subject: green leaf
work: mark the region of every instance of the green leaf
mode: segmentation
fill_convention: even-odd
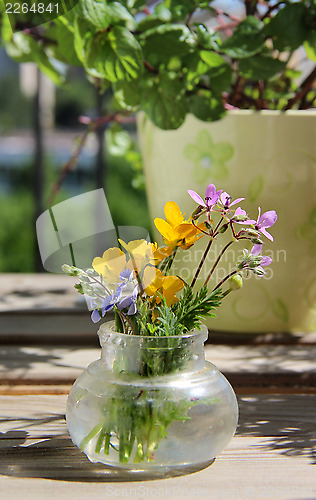
[[[189,54],[196,45],[194,37],[190,30],[185,26],[170,24],[165,24],[149,30],[140,35],[139,39],[144,51],[145,58],[150,61],[152,55],[158,56],[159,60],[167,61],[176,54],[179,57]]]
[[[305,24],[305,16],[308,12],[308,9],[301,3],[286,4],[269,22],[264,29],[265,34],[272,36],[274,48],[280,51],[293,51],[303,44],[303,43],[307,38],[309,31]]]
[[[135,37],[125,28],[117,26],[108,32],[100,32],[94,36],[92,40],[88,42],[86,53],[86,58],[84,62],[86,70],[94,76],[105,78],[111,82],[116,82],[120,80],[125,80],[129,81],[139,76],[143,70],[143,61],[141,48]]]
[[[116,1],[112,2],[101,0],[80,0],[80,6],[81,16],[87,21],[99,29],[107,29],[111,25],[116,24],[121,21],[127,22],[132,24],[132,28],[135,24],[133,17],[125,7],[120,3]]]
[[[160,73],[153,82],[152,79],[142,82],[143,86],[141,89],[141,103],[142,107],[153,123],[163,129],[176,129],[183,123],[187,111],[187,107],[182,84],[173,73]]]
[[[87,44],[92,38],[96,32],[96,31],[93,25],[87,21],[83,19],[76,15],[74,22],[74,48],[78,58],[82,63],[85,61],[85,48]]]
[[[193,95],[188,98],[189,111],[195,115],[199,119],[203,121],[215,121],[220,119],[224,116],[225,112],[223,105],[219,96],[213,96],[211,92],[206,90],[201,90],[197,95]]]
[[[197,7],[195,0],[169,0],[167,3],[168,7],[169,7],[172,14],[172,18],[177,21],[185,20],[190,13]]]
[[[281,61],[278,59],[263,55],[259,54],[253,57],[240,60],[238,66],[239,72],[243,77],[248,78],[252,80],[266,80],[270,79],[276,75],[284,70],[286,66],[286,62]]]
[[[312,60],[312,61],[316,62],[316,30],[314,33],[310,35],[309,40],[304,42],[304,46],[308,59]]]
[[[264,184],[264,178],[261,174],[252,180],[252,181],[249,187],[248,192],[248,196],[250,201],[253,202],[257,200],[261,194],[263,190]]]
[[[220,47],[221,43],[221,40],[218,34],[210,31],[209,30],[204,24],[200,24],[196,26],[195,30],[198,42],[200,46],[206,49],[212,49],[218,51]]]
[[[230,89],[233,73],[231,66],[226,63],[220,66],[215,67],[208,72],[210,76],[210,85],[213,91],[220,93],[226,91]]]
[[[27,62],[36,62],[40,70],[50,78],[56,85],[60,85],[65,82],[65,78],[51,62],[42,45],[37,44],[35,40],[32,37],[28,36],[21,32],[17,32],[12,35],[11,41],[6,44],[6,51],[11,58],[20,63]]]
[[[139,32],[144,32],[151,29],[155,28],[161,25],[161,20],[154,14],[150,14],[139,21],[137,25],[136,30]]]
[[[219,307],[223,297],[221,289],[208,293],[207,286],[203,286],[200,290],[193,294],[192,289],[187,285],[186,285],[178,303],[173,308],[179,323],[183,325],[187,330],[191,330],[192,328],[199,327],[202,321],[206,317],[211,317],[215,316],[211,311]]]
[[[201,59],[211,68],[217,67],[226,64],[224,58],[220,55],[215,52],[208,51],[204,50],[203,49],[200,53],[200,55]]]
[[[227,55],[233,58],[246,58],[255,55],[263,49],[264,45],[263,23],[257,18],[253,16],[248,16],[245,20],[240,23],[235,30],[232,36],[223,42],[221,49]]]
[[[21,32],[19,32],[12,34],[11,30],[11,37],[7,39],[6,47],[6,51],[9,57],[19,63],[30,62],[34,61],[35,56],[39,49],[39,48],[34,39],[28,36]]]
[[[40,70],[57,85],[61,85],[65,83],[65,78],[52,63],[45,52],[42,49],[34,53],[34,60],[37,64]]]
[[[78,57],[74,47],[74,37],[73,28],[69,25],[65,25],[59,18],[49,25],[49,26],[44,35],[48,38],[56,41],[56,44],[51,44],[47,49],[52,56],[56,59],[65,63],[77,66],[81,66],[82,64]]]
[[[122,108],[132,111],[136,110],[139,104],[140,99],[139,86],[139,81],[136,79],[128,82],[124,81],[119,81],[114,83],[113,87],[115,99]]]
[[[288,322],[289,318],[289,313],[288,309],[286,305],[282,299],[276,299],[276,300],[272,302],[272,309],[275,315],[284,322]]]

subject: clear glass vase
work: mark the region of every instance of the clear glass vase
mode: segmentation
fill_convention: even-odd
[[[98,332],[102,349],[101,358],[93,363],[78,377],[69,394],[66,413],[68,429],[73,442],[84,452],[91,461],[136,471],[166,471],[176,469],[184,470],[193,467],[197,470],[206,466],[225,448],[235,433],[238,417],[238,408],[235,394],[230,384],[215,366],[205,360],[204,346],[208,333],[206,326],[182,336],[164,337],[146,337],[122,334],[115,331],[113,321],[102,325]]]

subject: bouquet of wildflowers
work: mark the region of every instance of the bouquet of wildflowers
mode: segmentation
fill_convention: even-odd
[[[187,221],[175,202],[167,202],[164,209],[166,219],[156,218],[154,222],[164,241],[164,247],[144,240],[125,241],[119,240],[117,247],[107,249],[101,257],[94,258],[91,269],[82,270],[74,266],[64,265],[63,269],[67,274],[78,277],[80,282],[75,286],[80,293],[88,296],[92,312],[91,319],[96,323],[103,319],[110,310],[115,314],[115,330],[129,335],[170,337],[170,342],[174,344],[177,337],[201,326],[204,318],[214,316],[213,312],[227,295],[241,287],[243,273],[253,273],[260,277],[265,273],[264,267],[271,263],[271,258],[261,254],[264,237],[274,240],[267,230],[277,221],[277,213],[273,210],[261,214],[261,208],[255,221],[239,205],[245,198],[232,199],[228,193],[209,183],[204,198],[190,189],[188,193],[197,205]],[[82,442],[82,450],[97,436],[95,451],[103,450],[107,455],[110,448],[117,450],[121,462],[127,462],[133,457],[134,462],[152,461],[160,440],[168,434],[166,430],[172,421],[188,419],[188,408],[199,402],[187,402],[177,405],[164,400],[160,402],[159,407],[153,408],[151,400],[140,408],[136,401],[140,397],[145,398],[147,394],[135,394],[135,400],[126,400],[123,387],[112,398],[104,412],[104,422],[91,431]],[[186,354],[177,349],[178,355],[171,358],[148,352],[141,361],[139,377],[158,376],[177,372],[186,360]],[[188,282],[172,272],[175,257],[178,252],[186,251],[202,238],[205,240],[205,250],[192,279]],[[251,242],[252,248],[243,250],[243,255],[230,273],[219,282],[211,284],[215,276],[214,272],[225,252],[230,245]],[[231,232],[231,237],[207,271],[207,277],[202,287],[195,286],[201,270],[208,263],[206,259],[214,240],[218,240],[227,231]],[[118,443],[117,448],[111,440],[112,436]],[[127,367],[117,366],[120,373]],[[133,443],[137,443],[136,452]]]

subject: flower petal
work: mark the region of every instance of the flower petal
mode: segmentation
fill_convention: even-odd
[[[216,188],[214,184],[213,185],[212,183],[207,186],[206,191],[205,198],[212,198],[216,192]]]
[[[97,323],[101,318],[100,314],[98,310],[94,310],[93,312],[92,310],[91,316],[91,320],[95,323]]]
[[[273,241],[273,236],[269,233],[267,232],[265,228],[262,228],[261,227],[260,232],[270,240]]]
[[[265,228],[266,227],[268,228],[275,224],[275,223],[277,220],[277,214],[275,210],[271,210],[266,212],[260,217],[259,224],[261,228]]]
[[[205,207],[206,205],[204,201],[199,194],[192,190],[188,190],[188,193],[194,201],[200,205]]]
[[[172,240],[174,236],[174,232],[170,225],[163,219],[159,218],[155,218],[154,221],[154,223],[157,229],[163,237],[164,238],[167,240]]]
[[[223,205],[229,206],[230,205],[229,201],[231,198],[229,194],[227,192],[223,191],[224,192],[220,195],[220,199]]]
[[[165,205],[164,210],[165,216],[167,221],[172,227],[173,228],[177,226],[182,223],[183,223],[184,219],[179,207],[176,203],[172,201],[168,201]]]
[[[256,256],[260,254],[262,250],[262,244],[256,244],[252,247],[251,252],[251,254]]]
[[[237,204],[242,201],[246,199],[244,198],[238,198],[236,199],[229,204],[230,207],[236,204]]]
[[[268,256],[263,256],[261,262],[261,266],[266,266],[271,264],[272,260],[273,259]]]

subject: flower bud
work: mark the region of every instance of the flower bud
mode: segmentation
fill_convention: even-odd
[[[248,217],[244,215],[240,214],[241,215],[234,215],[233,217],[233,221],[244,222],[248,220]]]
[[[229,279],[229,284],[231,291],[235,291],[239,289],[243,286],[243,280],[241,275],[240,274],[236,274]]]
[[[264,275],[265,273],[264,269],[261,267],[256,267],[256,268],[252,270],[254,274],[258,275],[260,277]]]
[[[262,259],[262,257],[260,256],[256,257],[252,257],[251,261],[249,262],[248,267],[252,269],[258,266],[260,266]]]
[[[66,264],[65,263],[62,267],[62,271],[69,275],[70,276],[77,276],[79,273],[81,271],[74,266],[70,266]]]
[[[228,224],[225,224],[220,228],[219,233],[224,233],[228,228]]]
[[[263,241],[261,239],[254,237],[255,238],[251,238],[251,242],[255,244],[263,244]]]
[[[203,210],[203,207],[199,205],[193,212],[191,215],[192,220],[197,220],[201,214]]]

